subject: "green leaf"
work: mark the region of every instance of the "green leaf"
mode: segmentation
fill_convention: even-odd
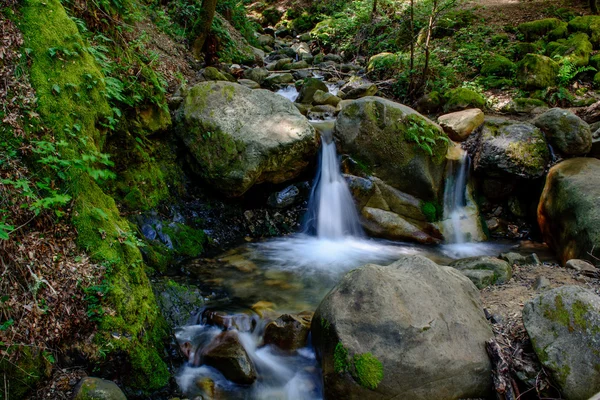
[[[60,94],[60,92],[61,90],[59,85],[55,84],[52,86],[52,90],[54,94]]]

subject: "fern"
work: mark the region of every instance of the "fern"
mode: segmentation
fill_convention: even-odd
[[[559,69],[558,76],[558,81],[560,86],[566,86],[580,73],[588,71],[596,71],[595,67],[589,66],[585,66],[577,67],[574,63],[567,59],[565,59]]]

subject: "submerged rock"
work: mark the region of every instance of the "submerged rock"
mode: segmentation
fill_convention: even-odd
[[[284,350],[296,350],[306,346],[312,318],[312,313],[307,312],[295,315],[285,314],[281,316],[274,321],[269,323],[265,328],[264,341],[265,344],[273,344]]]
[[[302,172],[316,153],[317,149],[314,129],[293,104],[283,97],[269,91],[258,89],[252,90],[238,84],[223,82],[206,82],[194,86],[189,92],[178,113],[178,133],[186,145],[191,155],[190,167],[208,183],[229,196],[240,196],[255,184],[265,182],[280,183],[295,177]]]
[[[402,256],[397,262],[385,267],[369,264],[349,272],[329,293],[319,305],[312,322],[311,332],[317,355],[322,362],[325,398],[354,399],[406,398],[415,399],[447,399],[485,397],[491,394],[491,365],[485,349],[485,342],[493,335],[483,313],[478,291],[469,280],[453,268],[440,266],[422,256]]]
[[[257,376],[254,365],[239,340],[238,334],[234,331],[226,331],[217,336],[212,343],[202,350],[202,359],[205,364],[213,367],[220,371],[227,379],[235,383],[246,385],[251,384],[256,380]]]
[[[74,389],[73,400],[127,400],[127,399],[123,392],[115,383],[111,381],[93,377],[83,377]]]
[[[457,269],[466,276],[480,289],[495,284],[507,283],[512,277],[512,270],[511,265],[507,262],[497,258],[485,256],[479,256],[456,260],[449,265]]]
[[[588,290],[577,286],[565,286],[547,291],[526,303],[523,309],[523,321],[539,360],[551,373],[552,379],[559,387],[565,398],[576,400],[584,400],[591,397],[600,390],[600,297]]]
[[[551,168],[546,178],[545,186],[538,207],[538,222],[545,242],[553,248],[563,265],[570,259],[577,258],[585,259],[597,264],[600,253],[600,160],[592,158],[574,158],[562,162]]]
[[[571,111],[558,108],[552,108],[539,116],[532,122],[543,131],[550,142],[560,153],[567,155],[585,155],[591,150],[592,142],[592,134],[589,125]]]

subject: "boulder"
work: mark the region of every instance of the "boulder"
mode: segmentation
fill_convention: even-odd
[[[367,232],[373,236],[381,237],[393,240],[405,240],[425,244],[437,244],[441,243],[441,235],[438,230],[436,237],[424,232],[422,228],[396,213],[378,208],[364,207],[361,212],[362,216],[364,217],[363,226]]]
[[[245,79],[251,80],[259,84],[262,84],[269,75],[269,71],[265,68],[251,68],[253,69],[248,69],[244,71],[243,75]]]
[[[265,329],[264,338],[265,345],[272,344],[284,350],[292,351],[306,346],[312,318],[312,313],[307,312],[296,315],[285,314],[268,324]]]
[[[445,169],[448,140],[440,127],[411,108],[379,97],[366,97],[356,100],[345,100],[339,103],[340,112],[337,116],[334,133],[343,152],[349,154],[359,160],[366,170],[376,175],[389,185],[401,191],[425,200],[438,200],[441,195],[443,178]],[[425,149],[416,142],[430,138],[435,143]]]
[[[470,109],[466,110],[447,114],[438,117],[438,122],[440,125],[452,140],[461,142],[467,139],[472,132],[483,124],[485,118],[483,112],[479,109]]]
[[[283,97],[269,91],[260,89],[251,90],[241,85],[227,82],[204,82],[191,88],[178,112],[178,132],[190,153],[190,167],[204,180],[225,194],[231,196],[240,196],[255,184],[264,182],[279,183],[292,179],[302,172],[316,153],[315,130],[292,103]]]
[[[592,134],[589,125],[571,111],[558,108],[552,108],[536,118],[533,123],[544,132],[548,140],[560,153],[571,156],[581,155],[585,155],[591,150],[592,140]]]
[[[311,329],[313,344],[322,366],[325,398],[354,399],[404,398],[409,399],[449,399],[486,397],[491,394],[491,369],[484,342],[493,336],[483,312],[478,290],[468,279],[452,268],[440,266],[421,256],[402,256],[398,261],[386,267],[369,264],[349,272],[327,295],[320,304],[313,319]]]
[[[547,44],[546,53],[553,59],[560,59],[568,61],[578,67],[583,67],[588,65],[593,46],[588,39],[588,35],[584,33],[577,33],[572,35],[567,39],[560,39],[555,42],[551,42]]]
[[[511,101],[504,107],[502,111],[510,113],[519,114],[526,114],[539,113],[544,112],[548,110],[548,105],[544,101],[536,99],[530,98],[516,98]]]
[[[545,89],[554,85],[555,87],[559,69],[559,65],[555,61],[548,57],[537,54],[527,54],[517,65],[517,82],[522,89],[529,90]]]
[[[352,76],[347,83],[339,89],[344,93],[344,99],[356,99],[368,96],[373,96],[377,93],[378,89],[376,85],[363,78],[356,76]]]
[[[229,80],[222,72],[218,70],[214,67],[207,67],[197,73],[199,76],[201,80],[208,81],[229,81]]]
[[[538,208],[538,222],[545,242],[553,248],[563,265],[570,259],[577,258],[585,259],[597,264],[600,253],[600,160],[592,158],[574,158],[562,162],[551,168],[546,178],[545,186],[541,196]]]
[[[328,89],[325,83],[318,79],[314,78],[306,78],[303,82],[296,102],[306,104],[312,104],[314,95],[317,90],[327,93]]]
[[[316,90],[313,96],[313,103],[316,105],[330,105],[334,107],[338,105],[341,100],[340,98],[330,93],[322,91],[323,90]]]
[[[532,21],[520,24],[517,28],[525,37],[525,41],[535,41],[542,38],[547,35],[551,32],[555,30],[560,28],[563,24],[559,19],[555,18],[548,18],[546,19]]]
[[[462,88],[456,88],[445,94],[446,101],[444,107],[444,112],[450,112],[462,110],[469,108],[485,108],[485,98],[480,94],[470,89]]]
[[[290,73],[280,73],[271,75],[264,79],[263,84],[266,88],[274,88],[280,85],[288,84],[294,82],[294,76]]]
[[[172,327],[178,327],[183,326],[191,322],[190,319],[198,313],[202,308],[204,304],[203,297],[200,291],[197,287],[183,283],[179,283],[167,278],[163,278],[153,283],[152,287],[160,310],[162,314]]]
[[[565,398],[573,400],[587,400],[600,390],[600,297],[591,291],[577,286],[564,286],[554,289],[548,290],[526,303],[523,309],[523,321],[539,360],[545,368],[549,370],[553,381],[557,384]]]
[[[73,400],[127,400],[127,399],[123,392],[115,383],[111,381],[93,377],[83,377],[74,389]]]
[[[240,342],[237,332],[233,331],[225,331],[214,338],[212,342],[202,350],[202,359],[204,363],[220,371],[226,379],[238,384],[247,385],[251,384],[256,380],[257,376],[255,368],[251,360],[246,351]]]
[[[566,268],[571,269],[584,274],[594,276],[599,270],[589,262],[584,260],[576,259],[571,259],[566,262],[565,265]]]
[[[507,262],[512,266],[535,265],[540,265],[542,264],[537,254],[533,253],[529,255],[525,256],[518,253],[513,252],[504,253],[500,254],[499,259],[503,260]]]
[[[514,73],[516,67],[514,63],[506,57],[499,55],[494,55],[487,58],[484,63],[481,69],[481,75],[486,76],[511,77]]]
[[[449,265],[457,269],[466,276],[480,289],[495,284],[500,284],[508,282],[512,276],[512,269],[509,263],[498,258],[485,256],[479,256],[456,260]]]
[[[239,79],[238,82],[239,84],[244,86],[250,89],[259,89],[260,87],[260,85],[256,82],[254,80],[246,79]]]
[[[498,118],[487,118],[480,133],[476,139],[477,143],[472,151],[473,164],[475,171],[482,172],[491,177],[506,178],[519,178],[532,179],[542,177],[550,160],[550,155],[544,135],[537,127],[528,123]]]
[[[582,16],[571,19],[568,24],[568,30],[571,32],[582,32],[588,34],[590,38],[590,40],[594,47],[596,49],[600,48],[600,16],[594,15],[585,15],[587,16]]]

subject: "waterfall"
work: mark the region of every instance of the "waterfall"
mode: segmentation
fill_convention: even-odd
[[[446,173],[447,178],[444,193],[444,221],[446,235],[449,242],[460,244],[466,242],[466,238],[461,221],[467,217],[465,210],[467,204],[466,197],[468,171],[470,167],[470,160],[466,152],[462,151],[457,160],[449,160]]]
[[[355,204],[347,184],[341,173],[335,144],[333,140],[333,120],[325,121],[311,121],[321,135],[322,143],[318,170],[309,201],[309,205],[305,227],[306,233],[315,234],[318,238],[327,239],[339,239],[349,236],[361,237],[363,234]]]

